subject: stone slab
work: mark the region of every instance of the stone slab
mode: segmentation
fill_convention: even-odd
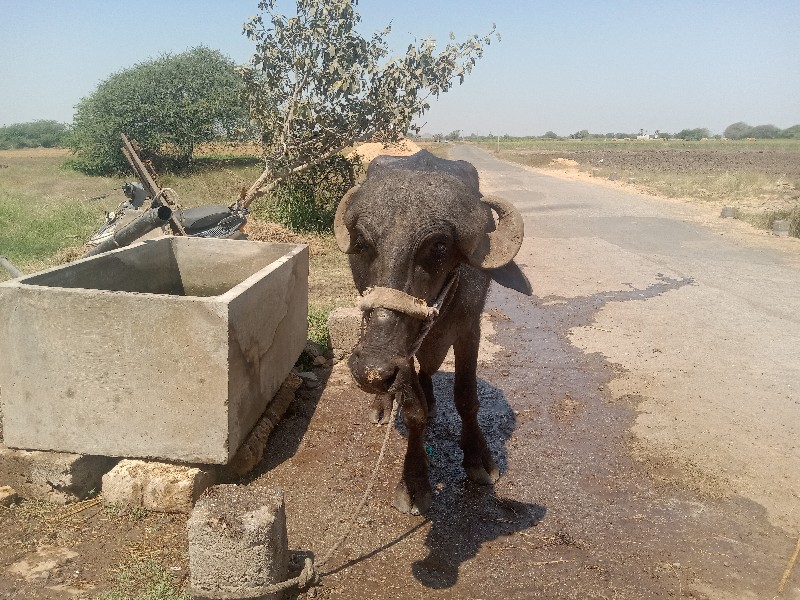
[[[13,487],[20,496],[63,504],[80,501],[101,490],[102,476],[114,466],[119,459],[102,456],[90,456],[68,453],[17,450],[0,446],[0,485]]]
[[[308,249],[303,245],[176,237],[168,237],[141,243],[0,284],[0,383],[5,442],[8,447],[201,463],[224,464],[232,458],[295,363],[307,341]]]
[[[288,542],[283,494],[281,490],[255,486],[220,485],[209,488],[198,501],[188,521],[190,592],[193,599],[242,598],[280,598],[280,594],[260,595],[259,588],[287,580],[288,567]]]
[[[773,224],[772,230],[774,235],[781,237],[788,237],[790,232],[790,224],[788,220],[775,220]]]
[[[339,350],[350,353],[359,341],[362,321],[362,312],[357,308],[339,308],[335,309],[329,313],[327,324],[331,346],[335,351]]]
[[[212,471],[206,467],[127,459],[121,461],[102,478],[103,502],[108,505],[116,505],[126,507],[141,507],[156,512],[189,514],[201,494],[209,487],[215,483],[215,477]]]

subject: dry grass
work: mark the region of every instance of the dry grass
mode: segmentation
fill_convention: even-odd
[[[5,255],[26,274],[75,260],[85,252],[83,242],[102,222],[104,211],[115,208],[124,198],[118,189],[127,178],[90,177],[61,167],[69,154],[66,150],[0,151],[0,201],[0,255]],[[310,249],[309,304],[309,321],[311,329],[320,341],[324,334],[324,323],[330,310],[337,307],[352,305],[357,296],[352,281],[346,256],[339,250],[332,235],[298,234],[275,224],[251,218],[245,228],[249,238],[258,241],[308,244]],[[239,160],[207,159],[192,174],[167,174],[160,177],[159,184],[176,190],[181,204],[186,207],[210,204],[228,205],[237,195],[240,187],[251,183],[261,171],[258,159],[247,158]],[[9,278],[4,270],[0,269],[0,281]],[[105,198],[94,201],[90,198],[110,194]]]
[[[585,171],[600,179],[614,178],[649,193],[670,197],[692,199],[721,206],[726,205],[737,207],[737,217],[760,227],[770,228],[773,220],[787,218],[794,223],[800,210],[800,140],[725,141],[709,140],[694,142],[653,140],[644,142],[632,141],[578,140],[502,140],[497,142],[478,144],[501,158],[540,169]]]
[[[260,241],[270,241],[282,243],[303,243],[309,245],[310,257],[309,293],[311,308],[328,311],[336,307],[352,305],[357,297],[357,293],[353,284],[346,255],[340,251],[332,234],[321,235],[305,233],[301,234],[289,230],[277,224],[250,219],[245,229],[249,239]]]

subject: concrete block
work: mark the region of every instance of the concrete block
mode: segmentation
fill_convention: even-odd
[[[198,501],[188,521],[190,592],[193,599],[246,598],[280,598],[279,594],[263,595],[258,592],[265,586],[286,581],[288,568],[288,544],[283,491],[256,486],[219,485],[209,488]]]
[[[781,237],[789,237],[790,225],[788,220],[775,220],[773,224],[772,230],[774,235]]]
[[[123,460],[102,478],[103,503],[131,507],[141,507],[157,512],[188,514],[201,494],[216,481],[214,475],[209,469],[195,466],[136,460]]]
[[[349,354],[359,341],[362,321],[362,311],[354,307],[352,308],[337,308],[330,312],[327,323],[329,336],[331,343],[331,347],[338,350],[343,350]]]
[[[304,245],[177,237],[168,237],[141,243],[0,284],[0,385],[2,392],[5,443],[11,447],[203,463],[224,464],[232,458],[295,363],[306,343],[308,251]]]
[[[17,450],[0,446],[0,485],[12,486],[21,497],[45,500],[61,504],[83,500],[94,492],[100,492],[102,476],[114,466],[119,459],[103,456],[90,456],[67,453]]]

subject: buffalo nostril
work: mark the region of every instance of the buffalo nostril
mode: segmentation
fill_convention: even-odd
[[[367,385],[381,390],[386,391],[391,387],[395,380],[399,371],[398,367],[393,365],[385,367],[367,366],[364,370],[364,378]]]

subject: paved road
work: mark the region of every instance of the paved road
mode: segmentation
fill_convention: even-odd
[[[476,148],[460,146],[453,157],[469,160],[481,171],[483,190],[513,200],[525,215],[527,240],[518,258],[533,283],[536,296],[528,307],[566,316],[557,326],[576,351],[587,357],[593,352],[615,368],[600,401],[627,402],[638,412],[626,448],[668,474],[675,483],[706,497],[719,497],[733,503],[751,500],[753,509],[775,527],[775,541],[796,539],[800,528],[800,243],[748,230],[741,224],[708,217],[708,210],[583,182],[558,179],[498,161]],[[525,303],[503,293],[498,305],[515,304],[524,312]],[[741,534],[748,534],[749,522],[730,524]],[[576,306],[589,307],[591,314],[575,317]],[[744,546],[734,551],[745,553],[755,550]],[[523,343],[518,351],[533,354]]]
[[[526,217],[526,239],[518,259],[534,285],[533,298],[497,287],[490,292],[479,371],[480,421],[503,473],[494,489],[465,483],[458,444],[459,423],[452,406],[452,369],[447,366],[433,379],[440,409],[428,435],[435,503],[425,518],[397,514],[389,505],[405,446],[402,436],[392,435],[386,467],[368,509],[324,577],[324,598],[709,598],[774,598],[795,546],[800,525],[800,472],[798,456],[800,361],[799,245],[793,240],[775,240],[686,204],[654,199],[602,186],[555,178],[503,163],[472,147],[458,146],[453,154],[478,166],[484,191],[515,201]],[[290,547],[325,553],[367,481],[384,432],[366,422],[368,396],[355,388],[343,362],[332,370],[322,392],[306,390],[273,435],[259,484],[285,488]],[[800,598],[800,566],[787,582],[782,598]]]

